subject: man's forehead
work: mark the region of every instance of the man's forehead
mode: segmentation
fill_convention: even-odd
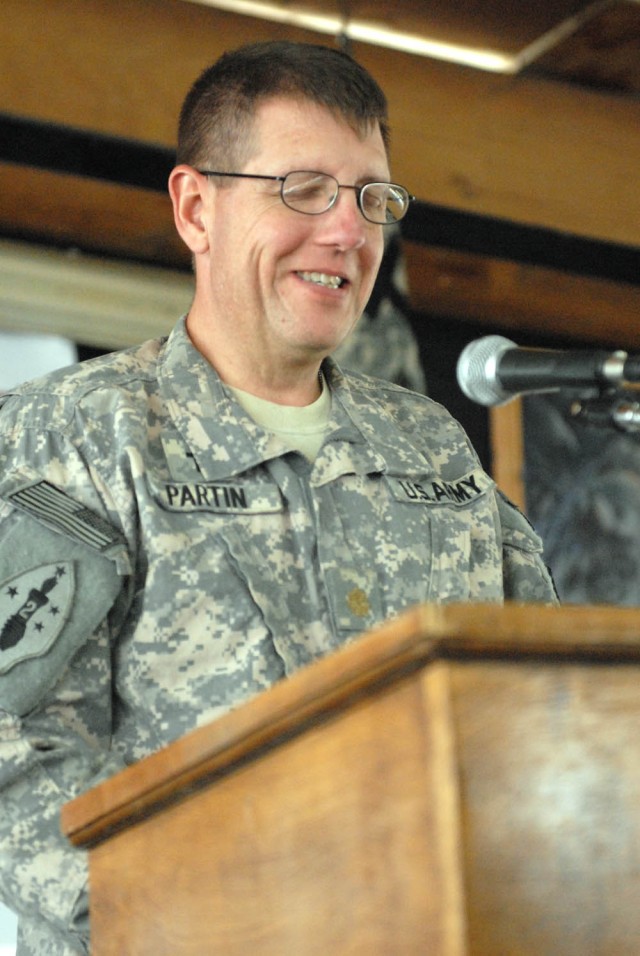
[[[283,125],[287,124],[296,125],[314,125],[320,117],[348,127],[360,138],[364,139],[377,134],[381,136],[380,123],[375,117],[368,121],[359,121],[355,116],[306,96],[289,94],[276,94],[259,99],[256,104],[253,117],[254,127],[258,127],[264,122],[272,122],[274,118]]]
[[[345,148],[352,149],[354,136],[362,145],[363,151],[368,150],[376,154],[379,161],[386,165],[387,153],[379,123],[375,118],[372,122],[358,123],[355,119],[314,100],[302,96],[278,95],[263,98],[256,106],[251,131],[251,157],[255,157],[266,149],[280,153],[304,153],[328,145],[323,133],[333,126],[342,127],[345,134]]]

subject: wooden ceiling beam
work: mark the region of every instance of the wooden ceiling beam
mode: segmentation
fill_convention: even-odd
[[[577,87],[530,78],[505,78],[358,43],[353,54],[378,78],[388,93],[394,131],[393,174],[426,202],[640,248],[640,191],[635,186],[640,160],[640,100],[587,92]],[[0,47],[4,54],[0,82],[0,111],[172,146],[180,101],[193,78],[225,49],[251,40],[285,37],[327,42],[331,40],[304,31],[176,0],[32,0],[3,0],[0,10]]]
[[[168,194],[85,178],[9,164],[0,164],[0,236],[22,239],[60,247],[76,247],[84,251],[117,258],[137,260],[182,269],[189,268],[189,255],[175,229]]]
[[[404,247],[411,307],[424,315],[447,316],[456,320],[494,326],[508,335],[522,333],[612,346],[640,352],[640,285],[592,278],[540,267],[409,242],[405,242]]]
[[[640,249],[640,191],[635,187],[640,160],[640,101],[532,78],[508,79],[365,45],[355,45],[353,54],[377,77],[388,93],[393,124],[393,172],[426,203],[448,209]],[[177,0],[32,0],[3,0],[0,10],[0,48],[4,52],[0,82],[0,112],[172,148],[178,107],[193,78],[225,49],[253,40],[285,37],[328,43],[330,38]],[[444,247],[418,240],[405,243],[412,305],[417,311],[485,322],[508,331],[526,330],[639,349],[640,284],[597,279]],[[114,183],[52,170],[30,168],[17,157],[0,164],[0,234],[186,269],[189,259],[175,232],[166,194]]]
[[[505,78],[400,54],[380,56],[377,51],[362,47],[357,50],[358,59],[375,73],[388,93],[393,121],[393,172],[425,201],[460,210],[632,246],[640,246],[640,191],[635,188],[640,160],[640,100],[593,93],[567,84],[524,78]]]

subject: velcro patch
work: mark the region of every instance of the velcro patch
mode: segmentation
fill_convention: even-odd
[[[102,552],[121,539],[116,529],[106,520],[46,480],[38,480],[6,495],[4,499],[16,508],[29,514],[49,527]]]
[[[482,495],[494,485],[492,479],[480,469],[466,474],[452,481],[447,481],[439,477],[427,477],[416,479],[409,477],[397,478],[392,476],[388,479],[395,499],[407,503],[422,505],[452,505],[456,507],[463,507]]]
[[[0,674],[5,673],[19,662],[45,654],[61,632],[70,613],[75,587],[74,565],[70,560],[38,566],[0,582]]]

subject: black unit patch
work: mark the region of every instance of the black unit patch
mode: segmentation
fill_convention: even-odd
[[[75,588],[74,570],[72,562],[63,561],[41,565],[0,582],[0,674],[4,673],[20,661],[44,655],[61,632],[69,615]]]

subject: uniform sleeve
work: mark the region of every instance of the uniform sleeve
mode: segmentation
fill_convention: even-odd
[[[109,750],[112,723],[111,648],[113,616],[122,598],[126,567],[122,539],[106,518],[80,500],[80,466],[69,452],[46,455],[55,465],[57,480],[76,469],[71,492],[49,478],[54,466],[15,466],[24,437],[0,431],[0,898],[19,915],[20,952],[61,956],[88,952],[87,860],[84,851],[74,849],[60,831],[59,815],[62,804],[122,768],[122,761]]]
[[[502,492],[497,491],[497,500],[502,536],[504,597],[506,601],[558,604],[558,596],[549,570],[544,563],[542,555],[543,547],[542,541],[524,515]]]

